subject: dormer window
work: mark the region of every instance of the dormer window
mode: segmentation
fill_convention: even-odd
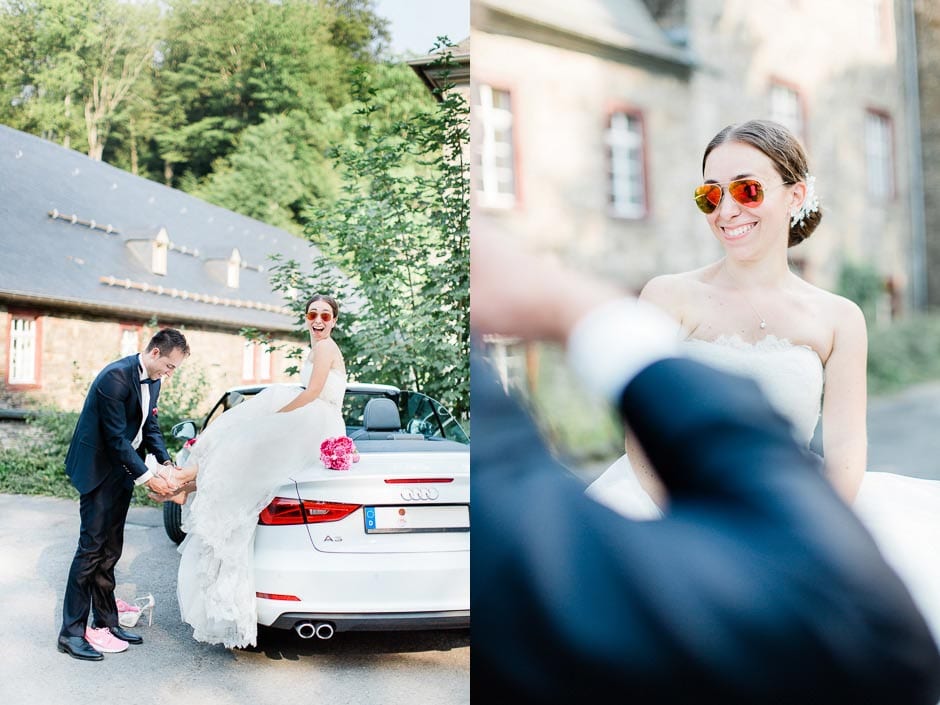
[[[153,240],[152,249],[151,267],[153,274],[165,276],[167,273],[167,255],[169,247],[169,238],[165,228],[161,228],[155,239]]]
[[[234,248],[227,264],[227,287],[237,289],[239,286],[239,276],[242,260],[239,252],[237,248]]]

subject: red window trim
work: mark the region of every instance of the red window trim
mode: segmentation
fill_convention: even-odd
[[[10,391],[22,391],[37,390],[42,388],[42,357],[43,323],[44,315],[38,311],[26,309],[8,309],[7,313],[8,317],[6,334],[7,346],[7,353],[4,368],[4,380],[7,387]],[[36,324],[35,347],[35,382],[29,383],[15,383],[10,381],[10,367],[12,363],[12,325],[14,319],[32,319]]]

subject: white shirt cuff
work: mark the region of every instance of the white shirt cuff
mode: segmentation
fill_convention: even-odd
[[[656,306],[633,298],[625,298],[609,302],[590,312],[578,322],[570,334],[567,347],[568,363],[584,382],[588,392],[603,398],[612,404],[617,404],[624,388],[642,370],[658,360],[678,356],[679,323]]]
[[[155,475],[153,469],[148,469],[144,474],[137,478],[134,482],[135,486],[139,486],[144,484]]]

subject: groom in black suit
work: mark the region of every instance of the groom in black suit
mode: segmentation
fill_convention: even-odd
[[[171,376],[190,352],[185,337],[178,330],[166,328],[154,335],[145,351],[111,363],[98,374],[90,388],[76,426],[65,461],[66,473],[80,494],[80,538],[67,580],[58,650],[82,660],[101,660],[104,656],[85,639],[90,604],[94,615],[94,628],[107,628],[119,642],[142,644],[142,638],[121,628],[113,591],[115,586],[114,569],[122,554],[124,526],[134,486],[145,484],[158,495],[173,489],[163,476],[149,469],[143,460],[149,450],[162,465],[172,465],[157,419],[157,407],[162,378]]]
[[[551,341],[566,347],[570,363],[590,391],[614,404],[636,435],[670,494],[669,509],[659,521],[632,521],[584,496],[584,483],[567,473],[545,444],[535,423],[518,403],[508,397],[477,348],[472,355],[471,398],[474,431],[471,484],[473,516],[471,596],[474,618],[471,693],[473,703],[564,704],[596,701],[646,703],[935,705],[940,697],[940,652],[905,588],[881,556],[865,529],[822,476],[818,460],[795,443],[787,422],[773,411],[754,383],[678,357],[675,322],[590,280],[524,255],[476,230],[471,243],[472,319],[475,335],[488,333]]]

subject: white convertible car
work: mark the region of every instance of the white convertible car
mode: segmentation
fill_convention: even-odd
[[[282,485],[273,501],[261,513],[255,539],[255,569],[259,624],[279,629],[293,629],[300,637],[328,639],[337,631],[356,631],[465,628],[470,624],[469,578],[470,574],[470,440],[455,418],[438,402],[425,395],[385,385],[349,383],[343,409],[348,431],[361,456],[349,471],[328,470],[314,457],[309,467]],[[180,439],[192,438],[228,408],[263,389],[264,385],[228,390],[203,421],[184,421],[173,428],[174,435]],[[177,543],[183,540],[180,505],[164,503],[164,523],[168,536]],[[184,448],[176,461],[182,463],[188,450]]]

